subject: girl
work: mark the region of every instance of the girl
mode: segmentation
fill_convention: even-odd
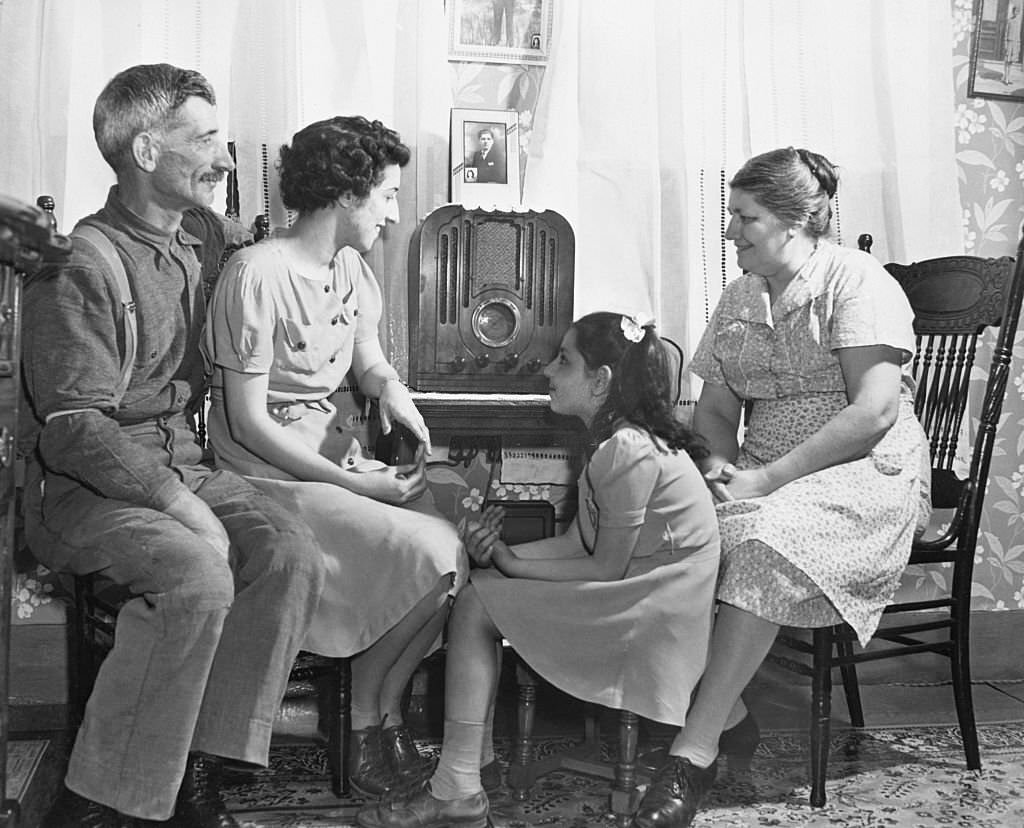
[[[489,808],[479,769],[494,753],[485,733],[498,677],[497,644],[503,637],[540,676],[575,697],[668,723],[683,723],[691,692],[704,668],[720,551],[713,502],[693,461],[704,453],[694,435],[674,419],[665,349],[652,325],[616,313],[598,312],[579,319],[564,336],[557,357],[546,368],[553,412],[580,417],[589,429],[595,448],[579,481],[579,510],[575,522],[563,535],[511,547],[499,540],[501,515],[492,508],[463,531],[468,551],[478,568],[456,602],[450,625],[446,672],[446,718],[441,758],[429,784],[402,803],[364,808],[357,819],[364,828],[423,828],[447,825],[486,826]]]

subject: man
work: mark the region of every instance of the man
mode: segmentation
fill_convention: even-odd
[[[492,129],[487,126],[478,131],[478,149],[474,152],[469,166],[477,171],[475,181],[479,183],[489,182],[505,184],[507,180],[506,163],[506,158],[502,147],[496,143]]]
[[[233,165],[218,131],[214,91],[199,73],[162,64],[130,67],[113,78],[98,97],[92,120],[99,149],[118,177],[102,209],[84,221],[107,236],[125,270],[135,305],[138,342],[126,390],[120,378],[128,336],[112,257],[77,237],[69,261],[43,269],[26,291],[24,306],[24,369],[27,394],[42,431],[26,479],[26,531],[32,550],[47,567],[78,574],[100,571],[132,594],[119,612],[114,646],[102,665],[71,755],[64,790],[46,820],[48,828],[134,826],[171,818],[174,826],[230,828],[237,825],[218,795],[221,759],[266,765],[271,727],[293,661],[318,602],[323,576],[322,557],[308,529],[239,476],[202,465],[202,451],[188,426],[188,410],[202,403],[204,374],[198,343],[205,316],[203,282],[231,236],[226,224],[209,210],[216,186]]]

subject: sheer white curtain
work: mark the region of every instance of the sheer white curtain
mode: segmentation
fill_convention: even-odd
[[[167,62],[201,71],[216,88],[222,130],[237,146],[241,216],[247,223],[258,213],[269,212],[275,226],[288,220],[278,200],[273,168],[278,149],[301,125],[336,114],[362,114],[395,128],[415,152],[405,171],[399,205],[403,220],[373,252],[371,262],[386,294],[402,297],[385,321],[386,346],[402,371],[407,341],[405,306],[407,243],[418,219],[447,200],[449,89],[443,4],[435,0],[0,0],[0,193],[31,203],[43,192],[54,196],[62,230],[101,206],[114,176],[97,151],[91,129],[92,106],[103,85],[118,71],[133,64]],[[215,206],[223,210],[223,195]]]
[[[723,240],[726,181],[748,156],[780,146],[803,146],[823,153],[841,168],[837,223],[842,243],[853,246],[861,233],[872,233],[880,260],[908,260],[963,252],[953,130],[952,33],[949,4],[925,0],[636,0],[626,6],[613,0],[557,0],[552,53],[536,115],[523,197],[528,206],[556,209],[572,221],[576,234],[576,314],[603,308],[653,311],[661,329],[691,353],[725,282],[737,274],[731,247]]]

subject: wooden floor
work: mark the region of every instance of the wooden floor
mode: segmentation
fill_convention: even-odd
[[[11,704],[10,723],[13,761],[32,759],[34,746],[45,741],[45,748],[32,769],[26,784],[18,797],[19,819],[9,824],[22,828],[35,828],[59,787],[67,754],[67,709],[66,654],[63,625],[13,626],[10,671]],[[896,680],[861,685],[867,727],[956,723],[951,687],[939,682],[901,681]],[[809,687],[789,673],[765,665],[744,695],[763,730],[805,730],[809,708]],[[978,722],[1024,721],[1024,682],[1018,680],[975,682],[974,699]],[[579,703],[548,687],[539,697],[537,735],[572,733],[582,729],[583,709]],[[424,736],[440,736],[441,711],[437,701],[441,665],[437,662],[416,685],[429,689],[430,703],[421,705],[422,698],[414,698],[409,722]],[[504,681],[495,730],[510,733],[514,725],[513,686]],[[850,725],[841,689],[833,697],[833,725],[839,728]],[[8,762],[9,774],[24,777],[25,767],[14,768]],[[926,669],[906,676],[929,674]]]

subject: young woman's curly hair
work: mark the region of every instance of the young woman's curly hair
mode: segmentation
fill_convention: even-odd
[[[369,195],[371,189],[383,179],[384,168],[390,165],[406,166],[410,158],[410,149],[402,143],[399,134],[377,121],[370,121],[360,116],[338,116],[311,124],[294,134],[291,145],[281,146],[278,164],[282,201],[287,208],[301,212],[309,212],[335,204],[341,196],[349,193],[360,199]]]

